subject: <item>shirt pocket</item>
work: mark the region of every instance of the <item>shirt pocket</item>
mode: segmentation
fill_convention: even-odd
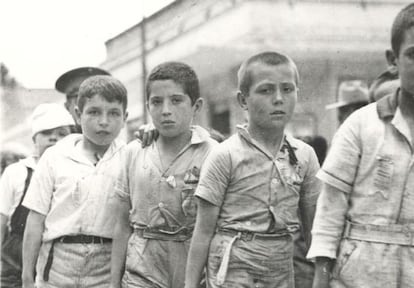
[[[343,276],[340,275],[351,275],[356,272],[358,275],[358,264],[354,260],[356,256],[356,252],[358,243],[357,241],[345,239],[341,243],[338,256],[332,273],[333,278],[339,279]],[[357,271],[353,270],[356,269]]]
[[[375,163],[375,169],[374,173],[372,189],[370,192],[370,196],[377,195],[381,195],[381,199],[388,199],[390,192],[390,188],[392,184],[392,180],[394,172],[394,163],[392,157],[389,155],[381,155],[377,157]]]

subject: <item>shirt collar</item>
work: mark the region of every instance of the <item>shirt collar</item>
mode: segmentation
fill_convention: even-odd
[[[247,124],[243,124],[241,125],[237,125],[236,127],[239,134],[244,140],[255,147],[263,153],[267,155],[270,159],[273,159],[273,156],[261,145],[256,140],[252,138],[247,129],[248,125]],[[283,141],[281,144],[279,151],[276,156],[276,158],[280,158],[281,156],[281,151],[285,151],[286,150],[289,143],[293,150],[297,150],[297,147],[296,142],[292,136],[288,134],[285,133],[283,137]]]
[[[21,162],[23,165],[34,170],[36,166],[36,163],[35,156],[29,156],[29,157],[22,159]]]
[[[200,126],[196,125],[190,127],[192,134],[190,142],[191,145],[199,144],[208,140],[209,138],[210,140],[210,135],[208,131]]]
[[[75,147],[77,142],[83,139],[83,134],[70,134],[56,144],[60,146],[60,150],[63,151],[64,155],[71,158],[75,161],[89,163],[88,161],[85,162],[85,157],[79,153],[79,150]],[[123,141],[119,139],[115,139],[111,144],[103,156],[101,160],[107,160],[113,156],[119,149],[126,145]]]
[[[377,112],[380,119],[384,119],[390,117],[394,117],[395,114],[398,106],[398,96],[400,89],[399,87],[395,92],[391,93],[377,101]]]

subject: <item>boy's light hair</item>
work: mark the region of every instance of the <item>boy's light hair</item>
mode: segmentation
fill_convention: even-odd
[[[188,65],[184,63],[178,62],[165,62],[155,67],[151,72],[148,77],[146,84],[146,99],[148,100],[151,93],[151,83],[158,80],[171,80],[177,84],[181,86],[185,93],[190,97],[192,106],[200,97],[199,80],[194,70]]]
[[[245,95],[249,94],[250,87],[252,83],[252,72],[250,68],[252,64],[257,63],[261,63],[266,65],[275,66],[279,65],[286,64],[292,67],[294,71],[295,75],[295,81],[297,86],[299,83],[299,74],[296,65],[290,57],[286,55],[280,53],[274,52],[262,52],[251,57],[244,61],[241,65],[238,71],[238,87],[239,91]]]
[[[404,8],[399,12],[394,20],[391,31],[391,46],[394,53],[397,58],[400,51],[401,45],[404,40],[405,32],[414,26],[414,2]]]
[[[83,81],[79,88],[79,91],[77,101],[77,105],[80,111],[82,112],[87,99],[91,99],[93,97],[98,94],[102,97],[109,102],[114,102],[116,101],[122,104],[124,113],[126,111],[127,105],[127,91],[124,85],[120,81],[115,78],[111,76],[104,75],[92,76]]]

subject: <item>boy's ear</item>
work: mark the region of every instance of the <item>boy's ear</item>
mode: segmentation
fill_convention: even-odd
[[[397,57],[394,52],[394,51],[390,50],[392,49],[387,49],[385,53],[386,59],[389,66],[393,66],[395,67],[397,66],[396,61]]]
[[[124,116],[124,121],[125,123],[128,118],[128,114],[129,116],[128,111],[125,111]]]
[[[205,101],[201,98],[198,98],[193,105],[193,112],[195,113],[199,113],[201,110],[203,106],[204,102]]]
[[[239,104],[242,108],[244,110],[248,110],[247,103],[247,96],[245,95],[240,91],[238,91],[237,94],[237,99]]]
[[[75,115],[75,121],[77,125],[80,125],[81,121],[81,112],[78,106],[76,106],[74,107]]]

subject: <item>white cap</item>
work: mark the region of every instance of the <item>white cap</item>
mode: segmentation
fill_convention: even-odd
[[[351,81],[345,81],[340,84],[338,92],[338,102],[330,104],[325,107],[327,110],[331,109],[338,108],[352,104],[359,103],[368,103],[369,101],[367,84],[365,82],[358,80],[353,80]]]
[[[31,117],[32,125],[32,138],[36,134],[41,131],[48,130],[56,128],[63,126],[75,125],[74,121],[70,113],[61,105],[54,103],[44,103],[37,106],[33,112]]]

